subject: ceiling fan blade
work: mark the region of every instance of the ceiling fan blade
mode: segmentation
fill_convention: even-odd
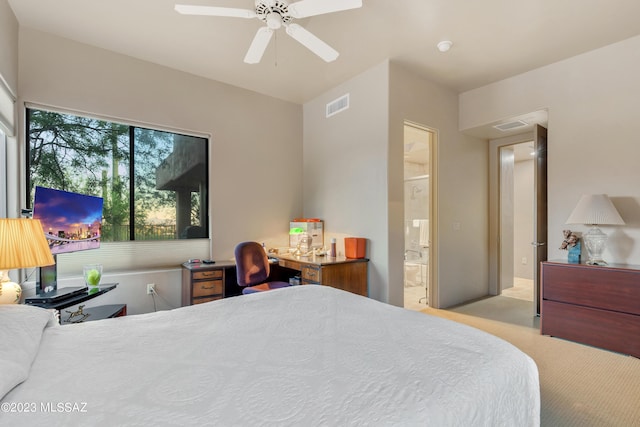
[[[289,14],[293,17],[298,19],[318,15],[335,12],[359,8],[362,7],[362,0],[301,0],[296,2],[289,4],[288,8]]]
[[[300,43],[327,62],[334,61],[340,54],[330,46],[320,39],[304,28],[297,24],[290,24],[286,26],[286,33]]]
[[[244,63],[253,64],[259,63],[268,45],[273,34],[273,30],[267,27],[261,27],[257,32],[250,46],[244,59]]]
[[[187,15],[219,16],[224,17],[253,18],[257,17],[255,11],[247,9],[203,6],[176,4],[174,8],[179,13]]]

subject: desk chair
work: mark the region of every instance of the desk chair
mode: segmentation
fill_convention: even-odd
[[[289,282],[272,281],[274,282],[266,282],[270,273],[270,268],[267,256],[262,246],[256,242],[244,242],[237,245],[234,252],[235,256],[237,275],[237,281],[239,286],[243,287],[242,294],[247,294],[290,286]]]

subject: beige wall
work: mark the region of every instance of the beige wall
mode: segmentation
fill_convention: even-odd
[[[627,224],[621,227],[601,227],[611,238],[604,258],[613,262],[640,264],[640,245],[634,243],[640,240],[640,174],[638,163],[640,156],[640,145],[637,140],[637,121],[640,114],[638,99],[640,92],[640,61],[637,56],[640,49],[640,37],[635,37],[624,41],[461,94],[460,98],[460,129],[465,131],[506,118],[546,108],[549,114],[548,131],[548,169],[549,259],[566,259],[566,252],[558,250],[566,220],[582,194],[605,193],[610,196]],[[575,229],[584,232],[588,228],[579,224]]]
[[[344,251],[344,237],[349,236],[368,238],[367,256],[370,260],[369,267],[369,296],[382,301],[389,301],[388,242],[387,157],[388,145],[389,65],[384,62],[312,100],[304,105],[304,190],[304,216],[323,218],[325,222],[325,242],[332,237],[338,238],[338,251]],[[326,104],[348,92],[350,96],[350,108],[336,115],[326,118],[325,110]],[[403,284],[401,275],[398,284]]]
[[[210,135],[210,215],[212,250],[194,249],[193,257],[232,258],[235,244],[244,240],[265,241],[267,245],[280,246],[288,244],[288,221],[302,214],[302,107],[297,105],[104,50],[21,27],[19,45],[19,104],[21,127],[24,122],[23,106],[25,102],[61,108],[176,130]],[[122,279],[120,287],[111,293],[129,292],[126,287],[138,282]],[[157,283],[161,287],[169,285],[180,286],[167,274],[167,283]],[[24,171],[20,171],[19,178],[24,192]],[[86,251],[83,255],[99,256],[99,251]],[[141,284],[139,291],[140,297],[148,299]],[[24,146],[22,134],[20,146]]]
[[[9,6],[7,0],[0,0],[0,74],[14,94],[16,93],[18,84],[18,23],[13,12]]]
[[[287,242],[288,220],[302,212],[301,187],[301,173],[302,110],[301,106],[107,51],[28,29],[20,29],[20,101],[60,107],[73,110],[210,135],[210,210],[214,257],[225,258],[232,256],[233,247],[239,240],[252,238],[275,245]]]
[[[436,154],[439,165],[437,212],[440,220],[437,232],[440,255],[437,260],[440,275],[438,303],[444,307],[488,294],[487,269],[487,145],[481,141],[461,134],[457,128],[457,95],[415,75],[394,63],[384,62],[307,103],[304,107],[304,199],[306,215],[323,217],[327,223],[327,230],[339,233],[354,233],[369,239],[370,275],[370,296],[399,306],[403,304],[404,205],[403,174],[403,124],[407,120],[438,130],[439,142]],[[328,119],[323,118],[326,103],[348,92],[351,98],[350,110]],[[454,223],[460,224],[460,230],[454,230]]]
[[[456,93],[424,79],[392,62],[390,92],[389,181],[389,240],[390,302],[402,301],[403,245],[403,125],[406,120],[434,129],[437,133],[437,141],[433,156],[436,172],[433,178],[435,187],[433,221],[436,229],[431,237],[433,249],[429,252],[437,266],[439,293],[433,296],[430,304],[444,308],[486,295],[488,291],[488,262],[487,247],[488,225],[488,191],[487,186],[488,166],[488,151],[486,142],[463,134],[458,131],[458,99]]]
[[[18,83],[18,23],[6,0],[0,0],[0,77],[2,81],[0,85],[6,85],[13,99],[17,93]],[[6,152],[7,166],[6,171],[0,171],[0,182],[2,198],[0,202],[0,213],[5,214],[9,217],[17,217],[18,199],[16,192],[11,190],[18,185],[17,177],[19,169],[18,144],[14,137],[8,137],[6,144]],[[16,273],[12,272],[12,279],[18,280]],[[0,166],[4,169],[4,164]]]

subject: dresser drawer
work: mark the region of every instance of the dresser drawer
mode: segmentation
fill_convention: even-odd
[[[549,301],[545,301],[541,315],[541,333],[607,349],[622,353],[640,357],[640,342],[637,338],[640,334],[640,316],[623,313]]]
[[[640,314],[640,283],[637,271],[625,269],[599,266],[569,265],[556,265],[549,263],[542,266],[543,299],[602,309],[634,314]]]
[[[221,295],[223,292],[223,280],[212,280],[210,281],[198,281],[193,283],[193,289],[192,294],[194,298],[208,296],[217,295]]]
[[[210,279],[218,278],[221,279],[223,275],[223,271],[219,269],[218,270],[198,271],[192,273],[192,276],[193,280]]]

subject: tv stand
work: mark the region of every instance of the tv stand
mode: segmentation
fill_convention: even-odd
[[[118,317],[126,315],[126,304],[116,304],[112,305],[105,305],[83,309],[83,306],[79,306],[78,310],[72,312],[65,309],[64,314],[60,312],[60,324],[64,325],[68,324],[79,323],[96,320]]]
[[[126,305],[118,305],[94,307],[83,311],[90,314],[80,321],[73,321],[73,318],[68,322],[64,319],[70,316],[63,314],[62,310],[97,297],[116,288],[118,283],[102,284],[98,290],[91,293],[88,291],[58,301],[47,303],[33,303],[27,304],[49,309],[53,309],[57,310],[60,316],[60,324],[79,323],[85,321],[98,320],[112,317],[116,317],[126,315]],[[112,307],[106,311],[100,307]]]

